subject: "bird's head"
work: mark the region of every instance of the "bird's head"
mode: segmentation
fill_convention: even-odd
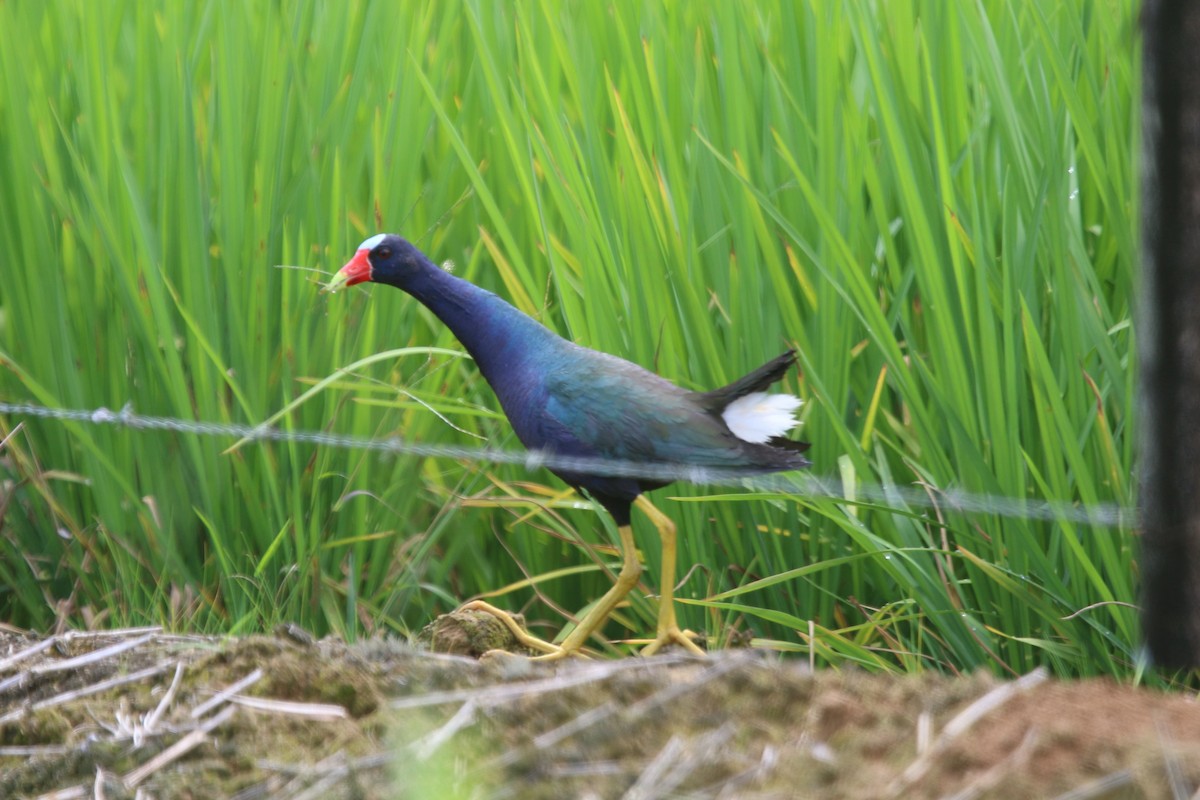
[[[407,276],[415,272],[425,260],[420,251],[408,241],[394,234],[378,234],[367,239],[358,247],[354,256],[333,278],[325,287],[326,291],[334,292],[345,286],[351,286],[368,281],[401,284]]]

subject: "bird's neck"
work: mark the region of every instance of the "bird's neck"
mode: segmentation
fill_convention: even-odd
[[[498,296],[427,262],[400,287],[431,310],[454,334],[475,360],[484,376],[505,402],[508,384],[521,381],[530,358],[566,343],[560,337]]]

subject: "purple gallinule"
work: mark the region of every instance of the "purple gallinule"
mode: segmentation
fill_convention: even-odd
[[[380,234],[367,239],[326,288],[330,291],[368,281],[394,286],[414,296],[447,325],[470,354],[496,394],[519,439],[526,447],[566,457],[600,458],[765,473],[803,468],[811,463],[802,455],[809,445],[783,436],[798,423],[793,414],[802,401],[788,394],[768,394],[763,390],[781,379],[796,359],[791,350],[725,387],[704,393],[687,390],[633,363],[567,341],[499,297],[438,267],[413,245],[397,235]],[[672,643],[698,654],[703,652],[677,624],[673,599],[676,547],[676,526],[642,494],[669,482],[550,468],[566,483],[587,493],[613,516],[619,531],[624,564],[613,587],[595,603],[559,645],[529,635],[505,612],[479,600],[466,606],[496,614],[522,643],[548,660],[576,654],[636,584],[641,572],[631,528],[631,510],[636,503],[658,529],[662,545],[662,579],[656,639],[642,651],[647,656]]]

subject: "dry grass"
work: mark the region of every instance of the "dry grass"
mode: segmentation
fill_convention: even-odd
[[[1200,718],[1192,699],[1118,686],[1108,681],[1055,682],[1038,672],[1010,684],[992,679],[821,673],[746,651],[722,653],[702,662],[677,656],[536,666],[518,657],[476,660],[424,652],[394,641],[376,640],[353,646],[284,635],[222,641],[145,629],[33,639],[7,633],[0,642],[0,795],[38,798],[223,796],[240,798],[409,797],[840,798],[877,797],[1187,797],[1200,779]]]

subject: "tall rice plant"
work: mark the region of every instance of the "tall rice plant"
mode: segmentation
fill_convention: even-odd
[[[722,641],[748,631],[758,644],[872,668],[1021,671],[1047,663],[1063,674],[1136,674],[1136,565],[1131,527],[1022,517],[1020,505],[1048,499],[1081,508],[1134,505],[1132,397],[1136,46],[1133,2],[881,3],[515,3],[0,3],[0,254],[0,398],[67,407],[121,407],[196,420],[260,423],[285,407],[284,427],[517,447],[492,395],[448,331],[410,299],[389,289],[322,297],[315,285],[371,233],[394,230],[576,341],[632,359],[690,387],[717,386],[796,345],[803,369],[786,387],[806,398],[804,436],[837,497],[677,486],[656,495],[681,527],[685,623]],[[7,417],[4,423],[0,610],[19,625],[164,623],[240,633],[290,619],[323,632],[410,631],[465,598],[493,589],[544,633],[605,589],[615,538],[603,515],[542,472],[294,444],[252,444],[225,456],[219,439]],[[652,629],[653,598],[641,593],[607,630],[615,638]],[[1006,498],[1016,515],[954,507],[948,489]],[[395,351],[294,404],[318,380],[381,351]],[[649,577],[659,566],[652,530],[638,523]]]

